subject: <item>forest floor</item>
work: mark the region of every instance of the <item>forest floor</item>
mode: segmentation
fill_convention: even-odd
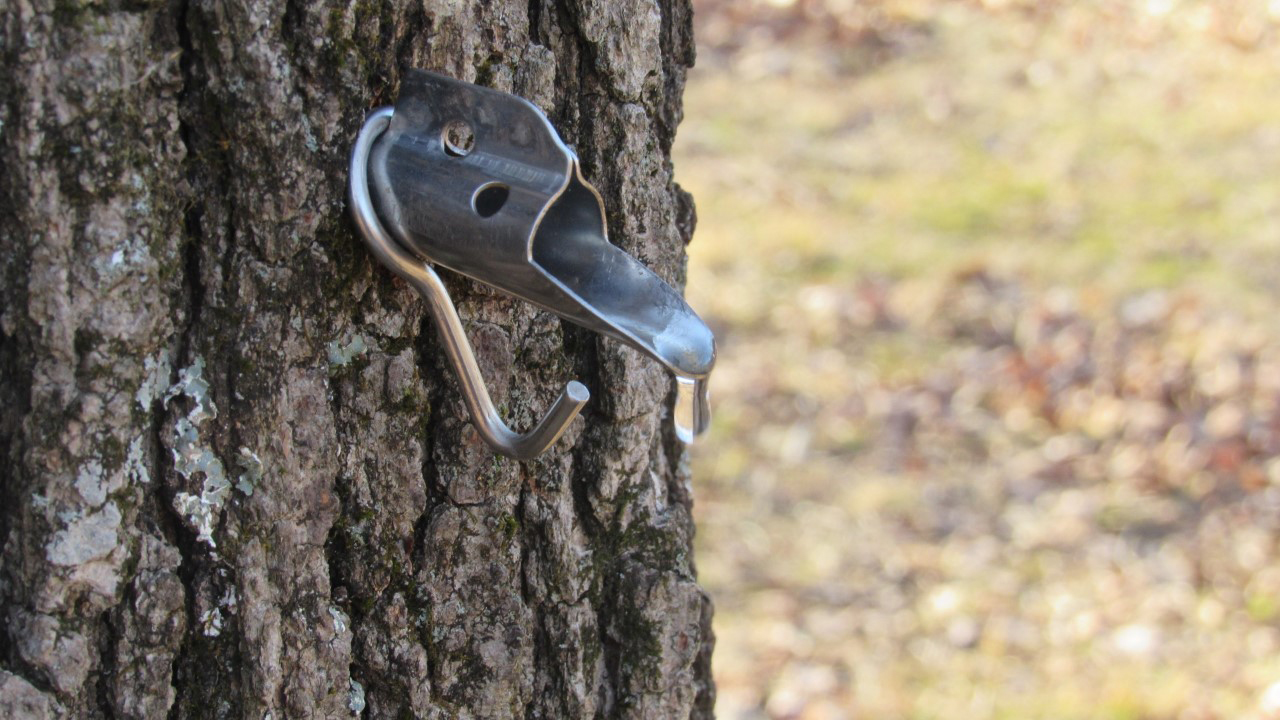
[[[717,332],[720,360],[712,382],[715,423],[693,454],[699,576],[716,601],[718,712],[722,718],[1093,718],[1140,719],[1280,718],[1280,153],[1280,1],[1023,2],[778,0],[769,3],[697,1],[699,50],[675,153],[676,179],[698,199],[699,227],[690,248],[689,297]]]

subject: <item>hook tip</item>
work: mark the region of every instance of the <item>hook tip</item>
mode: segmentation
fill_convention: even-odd
[[[588,401],[591,396],[589,389],[583,384],[575,380],[567,382],[564,391],[564,395],[580,406]]]

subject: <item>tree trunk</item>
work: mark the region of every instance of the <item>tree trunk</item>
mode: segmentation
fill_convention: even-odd
[[[528,429],[569,378],[582,379],[594,396],[565,438],[538,460],[521,463],[494,456],[473,430],[424,305],[409,287],[372,262],[346,214],[347,154],[367,110],[394,101],[403,72],[418,66],[519,94],[541,106],[578,154],[608,207],[610,238],[677,285],[694,216],[689,198],[673,184],[669,153],[693,50],[688,0],[447,0],[360,2],[4,0],[0,125],[0,332],[0,540],[4,544],[0,586],[0,717],[191,717],[670,718],[711,716],[709,601],[694,581],[688,471],[670,422],[674,382],[656,364],[629,349],[457,276],[445,275],[496,400],[514,428]]]

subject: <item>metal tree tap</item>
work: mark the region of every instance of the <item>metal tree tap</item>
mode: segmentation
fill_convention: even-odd
[[[608,241],[602,197],[582,176],[578,159],[537,107],[516,96],[422,71],[409,72],[394,107],[371,112],[357,140],[351,158],[350,197],[354,219],[375,257],[414,286],[428,302],[462,386],[463,395],[477,430],[495,451],[519,459],[535,458],[555,442],[591,396],[584,385],[571,380],[538,425],[523,435],[513,431],[498,417],[449,294],[429,263],[435,263],[533,303],[575,323],[621,341],[659,362],[677,376],[679,393],[692,395],[692,416],[680,434],[687,441],[710,423],[706,383],[715,361],[714,335],[678,292],[641,263]]]

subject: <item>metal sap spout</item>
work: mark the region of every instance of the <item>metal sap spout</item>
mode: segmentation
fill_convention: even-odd
[[[574,175],[563,193],[553,202],[536,230],[532,244],[531,263],[564,293],[528,298],[566,318],[631,345],[663,364],[675,375],[693,378],[707,377],[715,362],[715,347],[712,333],[675,289],[634,258],[608,242],[600,197],[580,176],[575,158]]]
[[[583,177],[579,160],[536,106],[516,96],[422,71],[406,74],[397,102],[369,132],[366,148],[353,159],[353,195],[358,223],[382,260],[406,277],[423,274],[408,257],[438,264],[543,307],[572,322],[621,341],[657,361],[675,375],[689,397],[688,433],[677,427],[677,433],[692,438],[706,429],[710,415],[705,381],[715,365],[715,336],[675,289],[639,261],[608,241],[602,197]],[[365,181],[363,168],[354,168],[367,156],[367,194],[355,180]],[[383,231],[395,241],[389,245],[378,238]],[[506,445],[490,441],[501,452]]]

